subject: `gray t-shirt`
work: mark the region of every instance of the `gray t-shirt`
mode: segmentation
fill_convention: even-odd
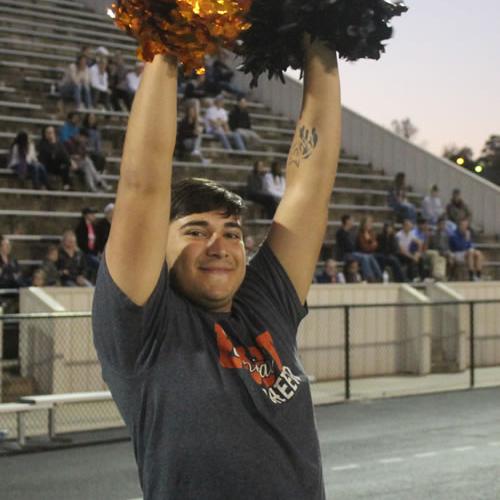
[[[182,500],[319,500],[325,498],[319,446],[308,380],[298,359],[296,337],[297,327],[308,311],[302,306],[285,270],[265,243],[248,266],[244,282],[235,296],[231,313],[208,313],[187,300],[170,286],[166,264],[148,302],[142,307],[133,304],[111,279],[104,259],[100,267],[93,305],[94,342],[102,365],[103,374],[131,434],[145,500]]]

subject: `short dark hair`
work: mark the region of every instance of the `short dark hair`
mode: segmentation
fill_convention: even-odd
[[[195,213],[200,213],[218,210],[222,211],[226,217],[235,216],[239,216],[245,208],[245,204],[242,198],[238,195],[226,189],[215,182],[207,179],[199,178],[189,178],[176,182],[172,187],[170,221]]]
[[[342,225],[345,225],[347,222],[348,221],[352,218],[350,214],[346,214],[344,215],[343,215],[341,219]]]

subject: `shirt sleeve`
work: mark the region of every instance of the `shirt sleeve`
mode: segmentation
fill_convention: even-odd
[[[271,307],[275,309],[282,318],[283,321],[295,335],[298,327],[303,318],[307,315],[308,310],[306,305],[302,304],[292,283],[288,275],[278,259],[273,252],[267,242],[264,242],[260,249],[247,267],[247,275],[245,281],[245,286],[246,290],[251,296],[252,302],[263,304],[263,307]]]
[[[153,365],[165,337],[169,290],[168,281],[168,270],[165,263],[155,288],[148,300],[143,306],[139,306],[132,302],[124,292],[114,282],[109,272],[104,255],[103,256],[98,274],[93,303],[93,325],[94,343],[103,367],[104,372],[108,367],[125,376],[132,376],[145,370]]]

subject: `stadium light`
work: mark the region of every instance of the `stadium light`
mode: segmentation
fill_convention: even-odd
[[[483,172],[484,171],[484,167],[481,165],[476,165],[474,169],[475,172],[479,174]]]
[[[456,159],[456,163],[460,166],[463,166],[465,163],[465,159],[461,157],[460,157]]]

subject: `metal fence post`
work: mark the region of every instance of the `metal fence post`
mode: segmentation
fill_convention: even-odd
[[[474,312],[475,314],[474,307],[474,302],[470,302],[469,304],[470,338],[469,337],[470,343],[470,388],[474,388],[475,384],[475,339]]]
[[[344,333],[345,337],[344,341],[345,343],[345,399],[349,400],[351,396],[350,385],[350,322],[350,306],[344,306],[344,327],[345,325]]]

